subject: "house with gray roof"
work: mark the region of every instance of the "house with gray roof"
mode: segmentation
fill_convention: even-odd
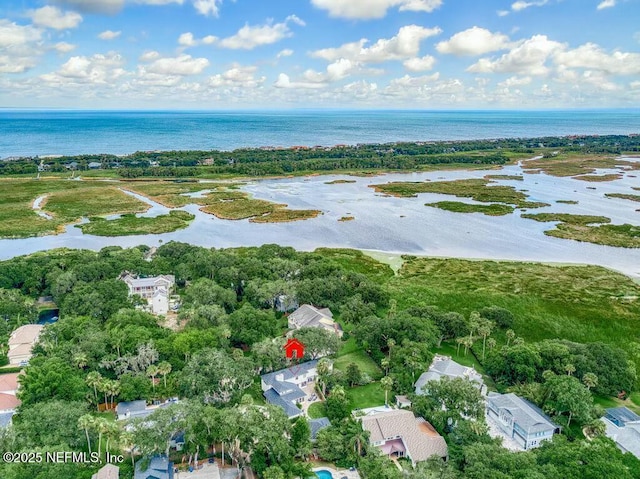
[[[499,435],[508,440],[515,443],[525,451],[539,446],[542,441],[552,439],[553,434],[560,431],[560,427],[551,421],[549,417],[540,409],[528,401],[512,393],[500,394],[491,392],[486,399],[486,415],[488,422],[495,424]]]
[[[424,386],[430,381],[436,381],[446,377],[451,379],[458,378],[463,378],[470,381],[484,394],[486,390],[482,376],[472,367],[468,367],[461,365],[450,358],[446,356],[436,355],[429,369],[420,376],[414,385],[415,389],[415,394],[420,395],[425,395]]]
[[[614,408],[606,409],[605,417],[601,419],[606,426],[605,435],[613,440],[621,451],[625,453],[629,452],[640,460],[640,416],[632,411],[625,407]]]
[[[174,479],[174,469],[173,464],[165,455],[152,457],[148,463],[148,467],[144,470],[142,468],[143,463],[147,461],[142,460],[138,461],[135,466],[135,470],[134,479]]]
[[[148,406],[145,400],[137,400],[117,403],[116,410],[117,420],[123,420],[135,418],[143,418],[149,416],[155,411],[160,408],[166,407],[177,402],[177,399],[173,398],[161,403],[150,405]]]
[[[150,309],[153,314],[160,315],[166,315],[169,310],[169,299],[175,285],[175,276],[171,275],[162,275],[154,277],[148,277],[142,278],[124,271],[119,278],[127,284],[129,291],[129,295],[137,295],[147,300]]]
[[[334,321],[332,312],[327,308],[320,309],[308,304],[304,304],[288,316],[288,329],[295,330],[302,328],[320,328],[334,333],[341,337],[343,333],[342,329],[339,324]]]
[[[309,424],[311,431],[311,439],[314,443],[317,438],[318,433],[322,430],[332,425],[327,417],[321,417],[323,418],[313,419],[309,420]]]
[[[382,453],[390,457],[405,457],[409,459],[414,467],[419,462],[425,461],[434,456],[447,460],[448,454],[448,448],[444,438],[437,433],[431,424],[421,417],[415,417],[412,411],[401,409],[391,409],[364,415],[359,418],[363,428],[370,433],[369,441],[371,445],[379,448]]]
[[[303,363],[281,370],[269,373],[261,376],[261,385],[265,399],[270,403],[282,407],[289,418],[293,418],[303,414],[302,410],[298,408],[296,403],[302,402],[306,399],[307,395],[302,388],[307,385],[315,381],[317,374],[317,368],[318,360],[314,360]]]

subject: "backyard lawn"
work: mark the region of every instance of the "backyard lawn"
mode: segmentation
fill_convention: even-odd
[[[358,366],[361,372],[365,373],[375,380],[382,377],[382,371],[372,358],[367,353],[362,350],[359,350],[336,358],[333,363],[333,367],[336,369],[346,373],[349,364],[354,363]]]
[[[345,390],[348,398],[350,410],[381,406],[385,404],[385,393],[379,382],[373,382],[369,384]],[[389,402],[391,402],[393,397],[393,393],[392,391],[388,393]]]

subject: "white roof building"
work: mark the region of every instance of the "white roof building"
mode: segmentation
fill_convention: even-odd
[[[485,388],[482,376],[473,368],[460,365],[460,364],[445,356],[436,355],[428,371],[423,373],[418,379],[415,384],[415,394],[421,395],[425,394],[423,388],[429,381],[438,380],[444,377],[448,377],[452,379],[457,378],[463,378],[473,382],[483,394],[486,388]]]

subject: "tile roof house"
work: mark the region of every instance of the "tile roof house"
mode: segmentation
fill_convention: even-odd
[[[289,329],[294,330],[305,327],[316,328],[321,328],[335,333],[341,338],[343,333],[341,326],[333,320],[333,314],[328,308],[318,309],[311,305],[307,304],[304,304],[288,316],[288,325]]]
[[[163,456],[156,456],[152,457],[146,470],[142,470],[142,461],[138,461],[136,464],[135,469],[134,479],[174,479],[174,471],[173,464],[166,456],[162,455]]]
[[[292,366],[289,368],[269,373],[261,376],[261,385],[265,399],[270,403],[282,407],[289,418],[293,418],[303,414],[302,410],[297,407],[296,403],[304,401],[307,395],[301,388],[313,382],[317,375],[317,368],[318,360],[314,360]]]
[[[19,387],[18,378],[21,373],[9,373],[0,375],[0,428],[8,427],[11,423],[15,410],[22,402],[15,396]]]
[[[426,394],[423,389],[427,382],[434,380],[439,380],[444,377],[448,377],[452,379],[458,377],[467,379],[473,382],[483,393],[486,389],[481,375],[476,372],[474,368],[463,366],[448,357],[444,356],[436,355],[428,371],[423,373],[418,379],[415,384],[415,394],[420,395]]]
[[[363,429],[370,433],[369,443],[379,448],[381,452],[389,456],[400,457],[408,457],[414,466],[419,462],[424,461],[434,456],[446,459],[448,455],[448,447],[443,437],[439,435],[431,425],[421,417],[416,418],[411,411],[401,409],[370,413],[360,418]]]
[[[107,464],[102,467],[99,471],[92,475],[92,479],[119,479],[119,467],[112,464]]]
[[[629,452],[640,460],[640,416],[625,407],[606,409],[606,416],[601,419],[604,423],[606,427],[606,436],[613,440],[619,448],[624,452]]]
[[[536,406],[512,393],[500,394],[491,392],[486,398],[486,413],[487,419],[494,422],[498,427],[501,436],[515,442],[518,446],[524,450],[538,447],[542,441],[552,439],[553,434],[559,431],[559,426],[554,423]]]
[[[9,348],[7,355],[11,365],[23,365],[27,363],[32,356],[32,349],[42,331],[43,327],[42,325],[34,324],[28,324],[20,327],[13,331],[11,334],[8,342]]]

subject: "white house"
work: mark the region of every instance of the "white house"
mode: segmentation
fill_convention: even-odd
[[[542,441],[552,439],[553,434],[559,431],[559,426],[552,422],[549,417],[534,405],[512,393],[506,394],[492,393],[487,396],[486,403],[486,413],[487,421],[497,426],[498,435],[514,443],[523,450],[528,450],[539,446]]]
[[[318,360],[314,360],[303,363],[297,365],[293,365],[289,368],[269,373],[261,376],[261,384],[264,396],[267,402],[282,407],[287,415],[291,418],[299,416],[304,413],[297,407],[296,403],[304,401],[307,395],[301,388],[316,380],[317,374],[317,368]]]
[[[32,356],[32,349],[39,337],[43,328],[43,325],[33,324],[29,324],[27,325],[23,325],[12,332],[8,341],[9,349],[7,355],[11,365],[26,365]]]
[[[172,275],[162,275],[154,277],[140,278],[128,273],[123,273],[120,278],[128,285],[130,295],[137,295],[147,300],[152,313],[158,315],[166,315],[169,310],[169,297],[175,285],[175,277]]]
[[[613,440],[621,451],[630,453],[640,459],[640,416],[625,407],[606,409],[606,416],[601,419],[604,423],[606,427],[606,436]]]
[[[288,327],[292,330],[296,330],[304,327],[319,328],[335,333],[342,338],[343,332],[339,324],[334,321],[332,312],[327,308],[320,309],[308,304],[304,304],[288,316]]]
[[[448,377],[452,379],[457,378],[463,378],[470,381],[484,394],[486,389],[482,377],[474,368],[463,366],[446,356],[436,355],[429,369],[419,377],[415,384],[415,394],[420,395],[425,394],[424,387],[429,381],[435,380],[439,380],[444,377]]]

